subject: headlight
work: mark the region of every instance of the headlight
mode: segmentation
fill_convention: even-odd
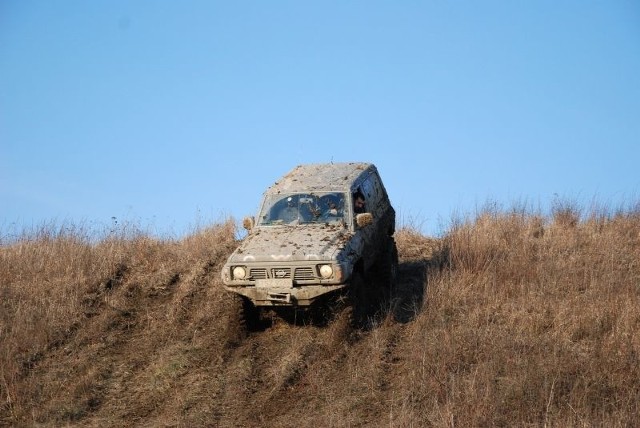
[[[325,279],[331,278],[333,274],[333,270],[331,266],[329,265],[322,265],[319,270],[321,277]]]
[[[232,271],[233,275],[233,279],[245,279],[247,274],[246,270],[244,267],[240,266],[235,266]]]

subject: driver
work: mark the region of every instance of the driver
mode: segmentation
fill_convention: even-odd
[[[299,212],[297,207],[292,197],[290,195],[287,199],[287,206],[280,211],[278,217],[286,223],[290,223],[298,220]]]

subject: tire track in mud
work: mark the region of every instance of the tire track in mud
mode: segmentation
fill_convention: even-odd
[[[261,331],[247,331],[247,326],[234,317],[241,309],[236,302],[235,309],[225,306],[228,322],[222,361],[217,368],[220,389],[216,395],[220,398],[216,421],[216,426],[291,426],[294,420],[297,426],[317,426],[317,418],[328,414],[349,415],[347,419],[338,420],[334,425],[380,424],[380,421],[370,419],[372,414],[386,414],[394,398],[394,390],[399,384],[398,374],[403,371],[403,352],[407,329],[405,325],[413,320],[422,309],[426,285],[426,259],[414,259],[399,264],[398,285],[381,318],[376,319],[369,328],[356,328],[352,323],[352,307],[343,303],[331,309],[331,320],[322,326],[300,326],[278,317]]]
[[[243,337],[237,342],[232,342],[226,347],[222,365],[217,368],[220,379],[221,390],[216,394],[226,406],[221,406],[217,412],[216,426],[263,426],[268,423],[277,426],[290,426],[292,412],[299,412],[301,404],[306,400],[309,406],[318,399],[308,392],[317,386],[317,371],[321,369],[326,371],[337,362],[341,364],[346,362],[347,347],[345,345],[352,333],[346,308],[342,308],[326,326],[294,325],[282,319],[277,319],[263,331],[246,332],[236,335]]]
[[[424,287],[424,267],[421,263],[401,266],[398,288],[403,305],[389,306],[383,319],[365,330],[356,328],[351,323],[351,306],[336,307],[331,320],[324,326],[298,326],[279,319],[263,331],[240,333],[241,339],[228,349],[226,359],[231,365],[225,369],[226,382],[231,383],[225,391],[225,403],[235,399],[235,407],[224,409],[228,412],[216,422],[221,426],[244,426],[289,426],[294,417],[299,426],[313,426],[313,414],[321,408],[327,411],[326,398],[339,397],[345,391],[369,390],[368,399],[350,398],[343,404],[337,401],[333,404],[336,414],[351,413],[354,422],[375,424],[381,421],[370,420],[370,414],[384,414],[393,400],[393,393],[398,381],[396,377],[404,361],[401,343],[405,340],[406,324],[412,320],[420,309]],[[300,411],[309,413],[301,418]],[[353,373],[353,366],[360,367]],[[399,312],[402,320],[397,320]]]
[[[327,311],[331,319],[322,325],[297,325],[278,317],[262,331],[247,331],[246,325],[236,322],[239,309],[232,296],[224,291],[217,273],[219,265],[203,262],[186,270],[177,267],[152,274],[139,268],[119,273],[94,289],[85,302],[88,315],[64,344],[33,363],[38,379],[47,375],[50,382],[68,382],[57,397],[44,398],[40,403],[43,417],[59,421],[79,421],[90,426],[109,420],[112,426],[128,421],[145,419],[150,424],[233,427],[284,426],[316,427],[319,420],[338,426],[378,423],[370,416],[383,414],[393,392],[395,371],[402,362],[400,346],[405,328],[402,322],[393,322],[391,304],[385,318],[366,330],[354,328],[351,315],[352,307],[341,301]],[[419,290],[420,273],[409,267],[401,265],[399,281],[405,300],[418,298],[407,290]],[[68,355],[62,350],[68,346],[73,352]],[[60,415],[58,408],[69,408]]]

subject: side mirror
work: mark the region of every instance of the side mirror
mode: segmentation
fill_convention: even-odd
[[[249,231],[254,227],[255,223],[254,217],[245,217],[243,220],[243,228]]]
[[[356,223],[358,227],[364,227],[373,223],[373,215],[370,213],[362,213],[356,215]]]

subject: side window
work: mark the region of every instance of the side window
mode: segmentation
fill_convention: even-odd
[[[371,174],[371,179],[376,191],[377,197],[380,200],[385,197],[385,192],[380,179],[378,175],[376,174]]]
[[[378,192],[376,188],[375,177],[374,175],[370,175],[363,183],[361,186],[362,192],[364,195],[368,205],[368,209],[372,209],[374,205],[378,198]]]
[[[358,214],[363,213],[367,211],[367,198],[363,192],[362,185],[352,194],[353,200],[353,206],[354,214]]]

